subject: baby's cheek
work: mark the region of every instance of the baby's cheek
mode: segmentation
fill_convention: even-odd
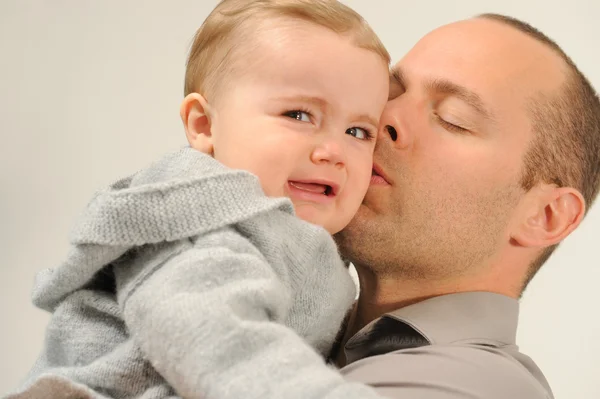
[[[280,197],[284,196],[283,190],[279,189],[278,188],[275,184],[266,177],[265,176],[261,177],[259,175],[259,177],[261,181],[261,185],[266,196],[271,197]]]
[[[348,197],[345,202],[340,208],[340,213],[339,217],[341,222],[345,224],[344,226],[350,222],[359,208],[364,198],[365,192],[366,194],[366,189],[360,189],[358,186],[353,189],[349,190]]]
[[[347,224],[353,218],[364,198],[369,187],[372,173],[372,164],[369,164],[368,169],[364,168],[354,171],[354,175],[350,177],[346,183],[343,195],[343,202],[340,207],[345,214],[344,217],[347,218]]]
[[[262,168],[259,177],[263,190],[267,196],[272,197],[281,197],[288,196],[286,190],[287,178],[281,174],[276,172],[278,168],[268,167],[266,168]]]
[[[354,177],[352,178],[352,182],[351,189],[360,202],[361,202],[364,196],[365,196],[370,184],[372,173],[373,164],[371,159],[369,162],[365,162],[361,167],[354,171]]]

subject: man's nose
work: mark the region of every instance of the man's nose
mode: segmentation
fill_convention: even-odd
[[[398,138],[397,132],[395,128],[389,125],[386,125],[385,128],[390,136],[390,137],[394,142],[397,141],[397,136]]]
[[[382,140],[387,142],[398,149],[406,149],[411,145],[414,138],[407,127],[404,118],[404,112],[399,98],[388,102],[380,120],[380,126],[378,140]]]

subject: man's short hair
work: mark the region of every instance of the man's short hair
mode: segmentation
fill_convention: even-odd
[[[372,51],[381,57],[387,66],[390,62],[390,56],[381,41],[363,18],[353,10],[336,0],[223,0],[215,8],[197,31],[189,54],[186,70],[184,94],[197,92],[208,98],[216,93],[216,88],[228,78],[240,58],[252,58],[252,41],[266,21],[276,19],[288,19],[304,21],[329,29],[341,35],[345,35],[358,47]]]
[[[565,82],[557,94],[552,96],[540,95],[530,100],[530,113],[533,123],[534,138],[531,142],[524,158],[524,167],[521,184],[524,189],[529,190],[539,183],[548,183],[563,187],[572,187],[580,191],[586,201],[586,213],[600,191],[600,101],[596,92],[589,81],[556,42],[529,24],[514,18],[496,14],[483,14],[478,17],[503,23],[517,29],[551,48],[567,65],[567,74]],[[522,289],[524,289],[557,247],[553,246],[545,249],[531,265]]]

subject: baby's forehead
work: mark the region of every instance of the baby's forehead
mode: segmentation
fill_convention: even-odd
[[[314,47],[320,36],[335,36],[341,41],[353,43],[352,35],[335,32],[330,29],[306,20],[280,17],[274,17],[266,20],[249,22],[239,27],[229,40],[227,53],[231,62],[241,62],[247,67],[254,61],[264,61],[278,64],[285,61],[284,57],[294,53],[304,52],[305,57],[316,57],[320,55]]]
[[[229,55],[230,61],[220,69],[219,77],[225,84],[221,85],[224,91],[240,84],[249,84],[286,87],[296,85],[304,86],[307,91],[325,90],[337,81],[352,85],[360,80],[363,73],[369,72],[373,80],[380,76],[387,82],[388,78],[388,67],[379,55],[356,45],[348,35],[337,33],[318,25],[302,21],[276,20],[271,24],[256,30],[257,34],[251,37],[242,38],[240,42],[234,45]],[[361,66],[367,69],[362,71]]]
[[[275,113],[297,109],[326,117],[331,117],[338,121],[350,122],[362,121],[374,127],[378,124],[379,117],[387,100],[389,91],[389,69],[379,56],[355,45],[346,37],[333,32],[325,32],[315,30],[302,32],[302,40],[297,40],[299,36],[287,35],[279,40],[259,43],[257,50],[246,60],[239,61],[230,77],[228,85],[221,88],[230,92],[222,95],[230,99],[225,103]],[[244,100],[248,104],[239,104]]]
[[[209,91],[223,84],[222,80],[229,80],[242,73],[248,74],[249,70],[262,60],[274,64],[279,64],[284,54],[272,51],[278,46],[294,49],[316,31],[324,35],[335,35],[341,40],[351,42],[378,55],[385,63],[389,63],[389,54],[373,31],[359,15],[343,4],[333,0],[290,0],[283,2],[272,1],[243,3],[233,1],[220,3],[198,31],[190,52],[186,74],[186,94],[193,91]],[[318,52],[308,49],[306,57],[319,56]]]

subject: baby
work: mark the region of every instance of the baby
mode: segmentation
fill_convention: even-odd
[[[270,397],[269,381],[278,378],[273,359],[285,359],[289,352],[295,378],[313,378],[309,365],[327,356],[343,318],[355,296],[355,288],[330,236],[348,225],[368,188],[378,122],[388,97],[388,53],[364,20],[349,8],[334,0],[223,0],[197,31],[187,64],[184,99],[179,110],[190,146],[171,154],[138,173],[96,194],[74,228],[71,253],[60,267],[40,273],[33,292],[35,304],[54,313],[47,330],[46,347],[21,390],[12,398],[238,398],[251,386],[255,388],[246,397]],[[303,350],[309,343],[316,351]]]

